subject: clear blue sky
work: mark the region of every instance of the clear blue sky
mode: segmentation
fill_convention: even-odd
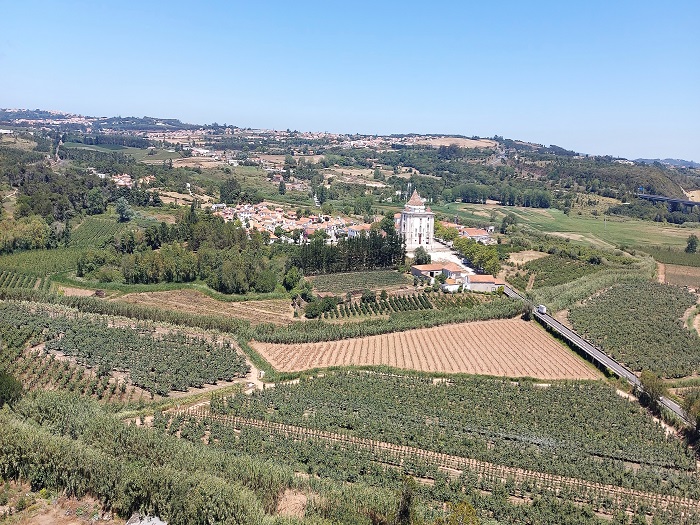
[[[390,2],[222,1],[0,1],[0,107],[53,109],[98,116],[151,116],[175,118],[194,123],[225,123],[239,126],[358,133],[437,133],[508,137],[561,146],[583,152],[629,157],[673,157],[700,161],[700,1],[501,1]]]

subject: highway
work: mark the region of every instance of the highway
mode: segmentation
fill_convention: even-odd
[[[538,312],[536,308],[533,308],[533,316],[541,323],[554,332],[560,335],[587,355],[596,363],[605,367],[618,376],[625,379],[636,388],[641,388],[641,383],[638,377],[634,373],[589,342],[548,314]],[[662,396],[658,402],[688,424],[690,423],[683,409],[674,401]],[[504,293],[510,297],[524,302],[530,305],[530,301],[511,288],[507,286],[504,289]]]

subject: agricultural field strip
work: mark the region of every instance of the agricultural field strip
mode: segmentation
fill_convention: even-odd
[[[467,323],[329,342],[296,344],[279,344],[254,342],[250,344],[278,371],[292,372],[321,367],[354,365],[361,366],[384,365],[429,372],[470,373],[516,377],[527,376],[542,379],[596,379],[600,377],[598,373],[538,327],[516,319],[504,320],[478,321]],[[386,355],[379,349],[387,348]]]
[[[552,485],[560,487],[585,488],[606,495],[619,501],[625,498],[659,508],[680,507],[684,509],[696,511],[700,509],[700,501],[676,496],[663,495],[562,476],[495,464],[463,457],[451,455],[409,446],[405,446],[326,431],[261,420],[214,414],[201,406],[176,412],[175,416],[191,416],[204,421],[217,421],[238,429],[245,427],[251,427],[274,433],[279,433],[304,439],[317,439],[335,443],[344,443],[371,451],[381,451],[393,453],[399,458],[421,458],[443,469],[460,471],[466,468],[478,472],[480,476],[505,481],[511,478],[519,482],[527,481],[537,485]]]

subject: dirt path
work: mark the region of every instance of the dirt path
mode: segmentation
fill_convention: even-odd
[[[532,290],[536,276],[535,274],[531,274],[529,278],[528,282],[526,286],[525,291],[529,291]]]
[[[662,284],[665,284],[665,264],[661,263],[657,263],[657,274],[658,282]]]
[[[529,482],[540,489],[556,493],[564,488],[574,489],[574,493],[585,487],[586,491],[604,495],[620,505],[629,505],[629,510],[634,510],[635,505],[644,504],[656,509],[672,508],[696,511],[700,508],[700,501],[623,488],[618,486],[601,484],[579,479],[500,465],[463,457],[450,455],[418,448],[351,436],[344,434],[259,420],[228,416],[214,415],[203,409],[197,409],[182,413],[209,421],[216,420],[238,429],[245,427],[257,428],[272,433],[302,439],[315,439],[335,443],[344,444],[377,453],[382,462],[388,462],[400,465],[406,460],[420,459],[437,466],[442,470],[459,475],[465,470],[475,472],[480,479],[489,480],[500,479],[504,481],[511,478],[519,482]]]

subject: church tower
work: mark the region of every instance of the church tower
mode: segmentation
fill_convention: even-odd
[[[397,230],[404,237],[406,245],[407,252],[414,252],[420,245],[429,251],[434,247],[434,214],[429,207],[425,206],[417,191],[415,190],[406,204],[404,209],[400,214],[397,221]]]

